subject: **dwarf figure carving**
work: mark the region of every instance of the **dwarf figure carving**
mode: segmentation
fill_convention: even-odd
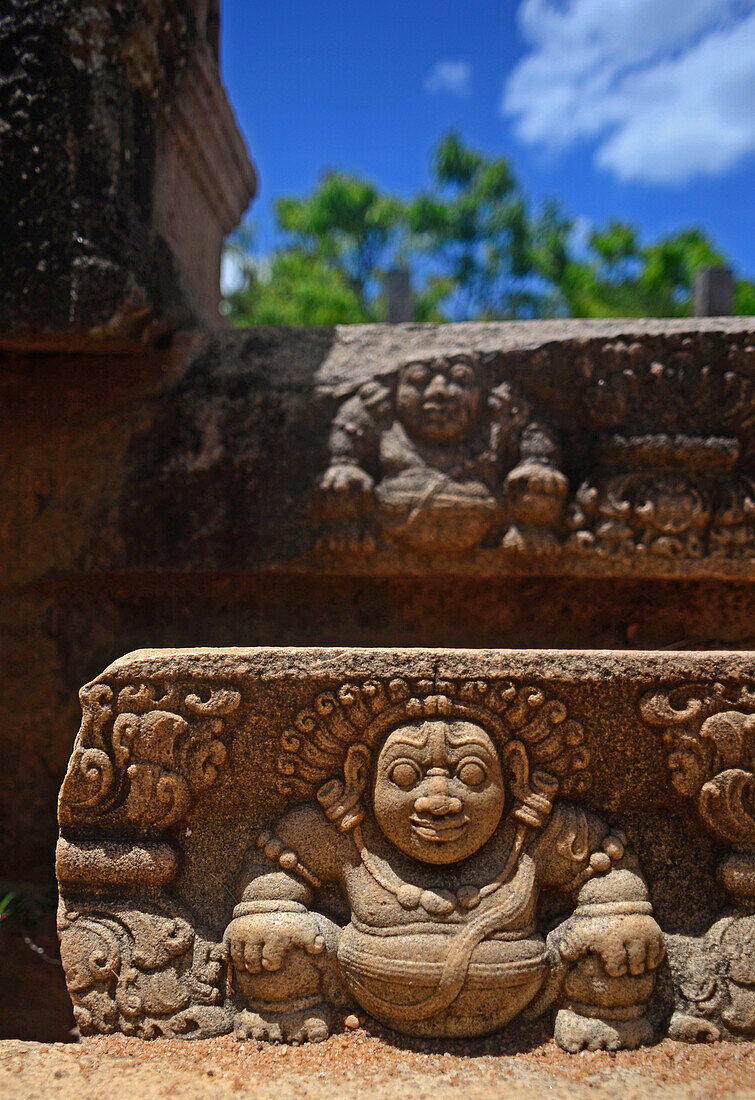
[[[424,684],[424,695],[397,679],[389,684],[346,685],[335,695],[324,695],[283,736],[280,763],[284,791],[316,796],[294,806],[261,831],[243,877],[238,904],[226,932],[230,979],[237,1006],[236,1035],[293,1042],[326,1038],[332,1005],[350,999],[390,1028],[417,1036],[477,1036],[499,1029],[525,1010],[532,1017],[556,1006],[555,1036],[564,1050],[635,1047],[653,1038],[646,1008],[665,946],[636,860],[622,833],[558,794],[585,789],[589,762],[580,725],[567,719],[565,706],[534,688],[485,684]]]
[[[401,366],[395,379],[369,381],[341,406],[334,420],[329,443],[330,463],[320,480],[321,516],[331,525],[323,543],[330,550],[365,550],[373,547],[376,534],[397,546],[421,552],[462,552],[480,545],[504,520],[507,489],[503,478],[519,458],[520,439],[530,416],[526,403],[516,399],[507,382],[488,390],[484,383],[481,364],[471,354],[460,354],[410,361]],[[560,521],[566,482],[551,460],[555,450],[549,437],[536,472],[521,467],[516,496],[528,491],[533,500],[534,525]],[[555,498],[552,481],[542,477],[542,464],[554,467]],[[541,498],[547,498],[552,507],[541,507]]]

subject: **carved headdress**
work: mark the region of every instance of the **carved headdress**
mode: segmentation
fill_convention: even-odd
[[[509,785],[518,803],[516,814],[529,825],[543,825],[556,794],[579,794],[589,786],[588,766],[590,759],[581,725],[568,717],[565,705],[559,699],[547,699],[539,688],[506,682],[396,679],[386,682],[347,683],[334,692],[318,695],[313,707],[300,711],[291,727],[282,734],[278,759],[279,789],[283,794],[313,799],[327,782],[342,778],[349,749],[358,745],[373,751],[393,729],[412,721],[427,719],[462,719],[483,726],[502,751],[519,742],[527,757],[526,773],[515,776]]]

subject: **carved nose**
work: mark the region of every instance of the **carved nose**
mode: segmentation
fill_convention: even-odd
[[[415,811],[419,814],[428,813],[434,816],[442,816],[460,814],[463,808],[462,801],[454,796],[435,794],[419,797],[415,803]]]
[[[447,777],[444,773],[433,775],[431,770],[428,776],[428,794],[418,797],[415,803],[415,813],[427,813],[437,816],[443,816],[462,813],[463,803],[459,798],[449,795]]]
[[[438,373],[433,378],[425,390],[425,398],[446,398],[448,394],[447,380],[443,374]]]

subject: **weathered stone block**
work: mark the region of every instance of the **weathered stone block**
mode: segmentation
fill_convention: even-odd
[[[24,350],[36,344],[72,347],[91,337],[107,337],[112,348],[135,343],[145,334],[157,335],[193,320],[218,323],[220,249],[224,235],[236,226],[255,189],[255,174],[221,82],[217,64],[218,0],[9,0],[0,19],[0,49],[3,77],[0,83],[0,172],[3,190],[0,230],[3,246],[0,294],[3,333],[13,335]]]
[[[296,1042],[328,1035],[333,1009],[355,1004],[399,1032],[425,1036],[472,1036],[496,1031],[511,1021],[555,1013],[555,1037],[564,1049],[633,1047],[666,1033],[678,1039],[746,1038],[755,1033],[753,934],[755,895],[755,686],[751,656],[730,652],[685,654],[553,651],[233,649],[138,652],[120,659],[82,691],[83,720],[60,796],[58,862],[62,957],[81,1032],[205,1036],[233,1031],[239,1036]]]

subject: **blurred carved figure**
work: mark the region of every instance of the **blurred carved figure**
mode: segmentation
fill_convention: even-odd
[[[549,477],[540,477],[541,469],[528,471],[522,461],[515,493],[522,512],[523,487],[530,505],[524,507],[526,526],[537,528],[559,524],[567,482],[551,462],[556,452],[548,433],[534,424],[528,429],[529,408],[517,398],[508,382],[487,388],[480,363],[470,354],[459,354],[407,361],[392,379],[370,381],[343,403],[334,420],[329,443],[330,463],[320,481],[323,514],[333,525],[325,540],[328,549],[360,551],[373,548],[377,537],[398,547],[424,553],[460,553],[492,539],[505,518],[508,483],[503,479],[518,457],[522,434],[540,435],[539,467],[549,467]]]

